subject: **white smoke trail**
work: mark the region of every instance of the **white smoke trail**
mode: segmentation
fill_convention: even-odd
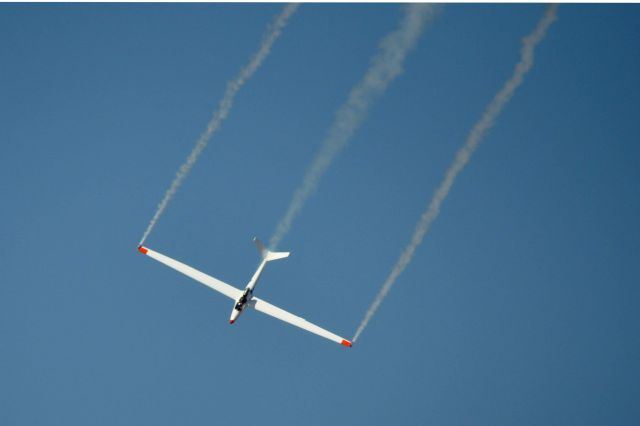
[[[287,4],[279,15],[277,15],[269,26],[262,40],[258,49],[234,79],[228,82],[224,95],[205,130],[199,138],[195,146],[185,161],[180,167],[175,177],[158,206],[156,211],[142,237],[138,245],[142,245],[149,235],[160,217],[204,149],[213,135],[227,117],[237,93],[243,85],[257,70],[270,52],[272,46],[279,36],[291,16],[298,8],[298,4]]]
[[[544,15],[538,23],[534,31],[523,39],[523,44],[521,50],[521,58],[515,67],[514,73],[488,105],[481,118],[474,126],[469,134],[463,147],[458,151],[443,180],[435,192],[427,208],[421,217],[414,231],[411,241],[404,250],[365,315],[352,340],[356,341],[369,322],[400,275],[411,261],[416,249],[421,243],[425,235],[440,212],[441,205],[447,196],[457,176],[466,165],[487,131],[494,125],[496,119],[512,96],[533,64],[534,50],[537,45],[544,37],[548,28],[556,19],[557,5],[549,5]]]
[[[345,147],[366,116],[373,101],[384,92],[391,82],[402,72],[404,60],[411,49],[415,45],[427,22],[431,20],[435,8],[431,5],[413,4],[406,7],[406,12],[398,29],[387,35],[380,44],[378,53],[372,58],[370,65],[364,76],[351,91],[346,102],[338,110],[328,133],[311,165],[307,170],[301,186],[295,191],[287,211],[278,224],[274,233],[270,239],[270,247],[274,249],[289,231],[293,221],[300,212],[309,196],[315,191],[322,176],[340,150]]]

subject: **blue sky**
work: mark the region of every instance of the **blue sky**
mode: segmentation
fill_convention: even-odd
[[[165,189],[204,128],[226,87],[254,50],[280,5],[2,5],[0,9],[1,222],[0,250],[0,423],[13,425],[216,424],[497,424],[637,424],[639,392],[640,200],[637,130],[640,97],[639,8],[634,5],[565,5],[536,52],[535,65],[455,185],[430,233],[357,344],[349,350],[251,311],[229,327],[230,301],[136,252],[135,247]],[[349,338],[399,255],[458,147],[519,58],[520,39],[534,28],[545,7],[535,5],[446,5],[406,60],[405,70],[373,108],[347,149],[338,157],[280,247],[293,255],[268,267],[257,290],[259,296]],[[396,27],[403,13],[398,5],[302,5],[260,69],[238,94],[231,113],[146,242],[148,246],[242,288],[259,261],[250,237],[268,239],[350,88],[361,78],[381,38]]]

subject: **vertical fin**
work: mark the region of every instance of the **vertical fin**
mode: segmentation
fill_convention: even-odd
[[[262,258],[265,258],[269,252],[261,241],[256,237],[254,237],[253,240]]]

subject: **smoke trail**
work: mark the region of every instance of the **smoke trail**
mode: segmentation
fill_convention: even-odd
[[[527,73],[533,65],[534,50],[537,45],[544,37],[548,28],[556,19],[557,5],[549,5],[544,15],[538,23],[534,31],[523,39],[523,44],[521,50],[521,58],[515,67],[514,73],[492,100],[484,112],[481,118],[474,126],[469,134],[463,147],[458,151],[443,180],[435,192],[427,208],[421,217],[414,231],[411,241],[404,250],[365,315],[352,340],[355,342],[365,328],[400,275],[411,261],[415,251],[439,213],[442,203],[447,196],[457,176],[466,165],[487,131],[494,125],[496,119],[505,105],[509,101]]]
[[[435,8],[431,5],[413,4],[406,7],[406,11],[399,28],[385,37],[380,44],[378,53],[372,58],[369,68],[362,79],[351,91],[346,102],[339,108],[326,138],[311,165],[307,170],[301,185],[295,192],[285,214],[278,224],[274,233],[270,239],[270,247],[274,249],[289,231],[293,221],[300,212],[309,196],[314,192],[318,185],[320,179],[338,153],[350,140],[356,130],[363,121],[373,101],[384,92],[389,85],[402,71],[404,61],[408,53],[416,43],[426,23],[431,20]]]
[[[156,211],[142,237],[138,245],[142,245],[149,235],[160,217],[202,152],[206,147],[210,139],[226,118],[233,104],[235,96],[243,85],[257,70],[270,52],[272,46],[279,36],[286,25],[290,17],[298,8],[298,4],[288,4],[283,9],[281,13],[277,15],[269,26],[263,38],[257,51],[234,79],[228,82],[224,95],[205,130],[199,138],[195,146],[185,161],[180,167],[173,181],[158,206]]]

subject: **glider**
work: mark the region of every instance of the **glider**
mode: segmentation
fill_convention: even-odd
[[[253,239],[263,259],[246,287],[243,291],[167,256],[143,246],[138,246],[138,251],[182,273],[232,299],[234,303],[229,322],[233,324],[244,310],[249,307],[293,325],[348,347],[352,347],[352,342],[343,338],[297,316],[254,296],[253,291],[267,263],[271,261],[285,258],[289,256],[290,252],[274,252],[267,250],[258,238]]]

